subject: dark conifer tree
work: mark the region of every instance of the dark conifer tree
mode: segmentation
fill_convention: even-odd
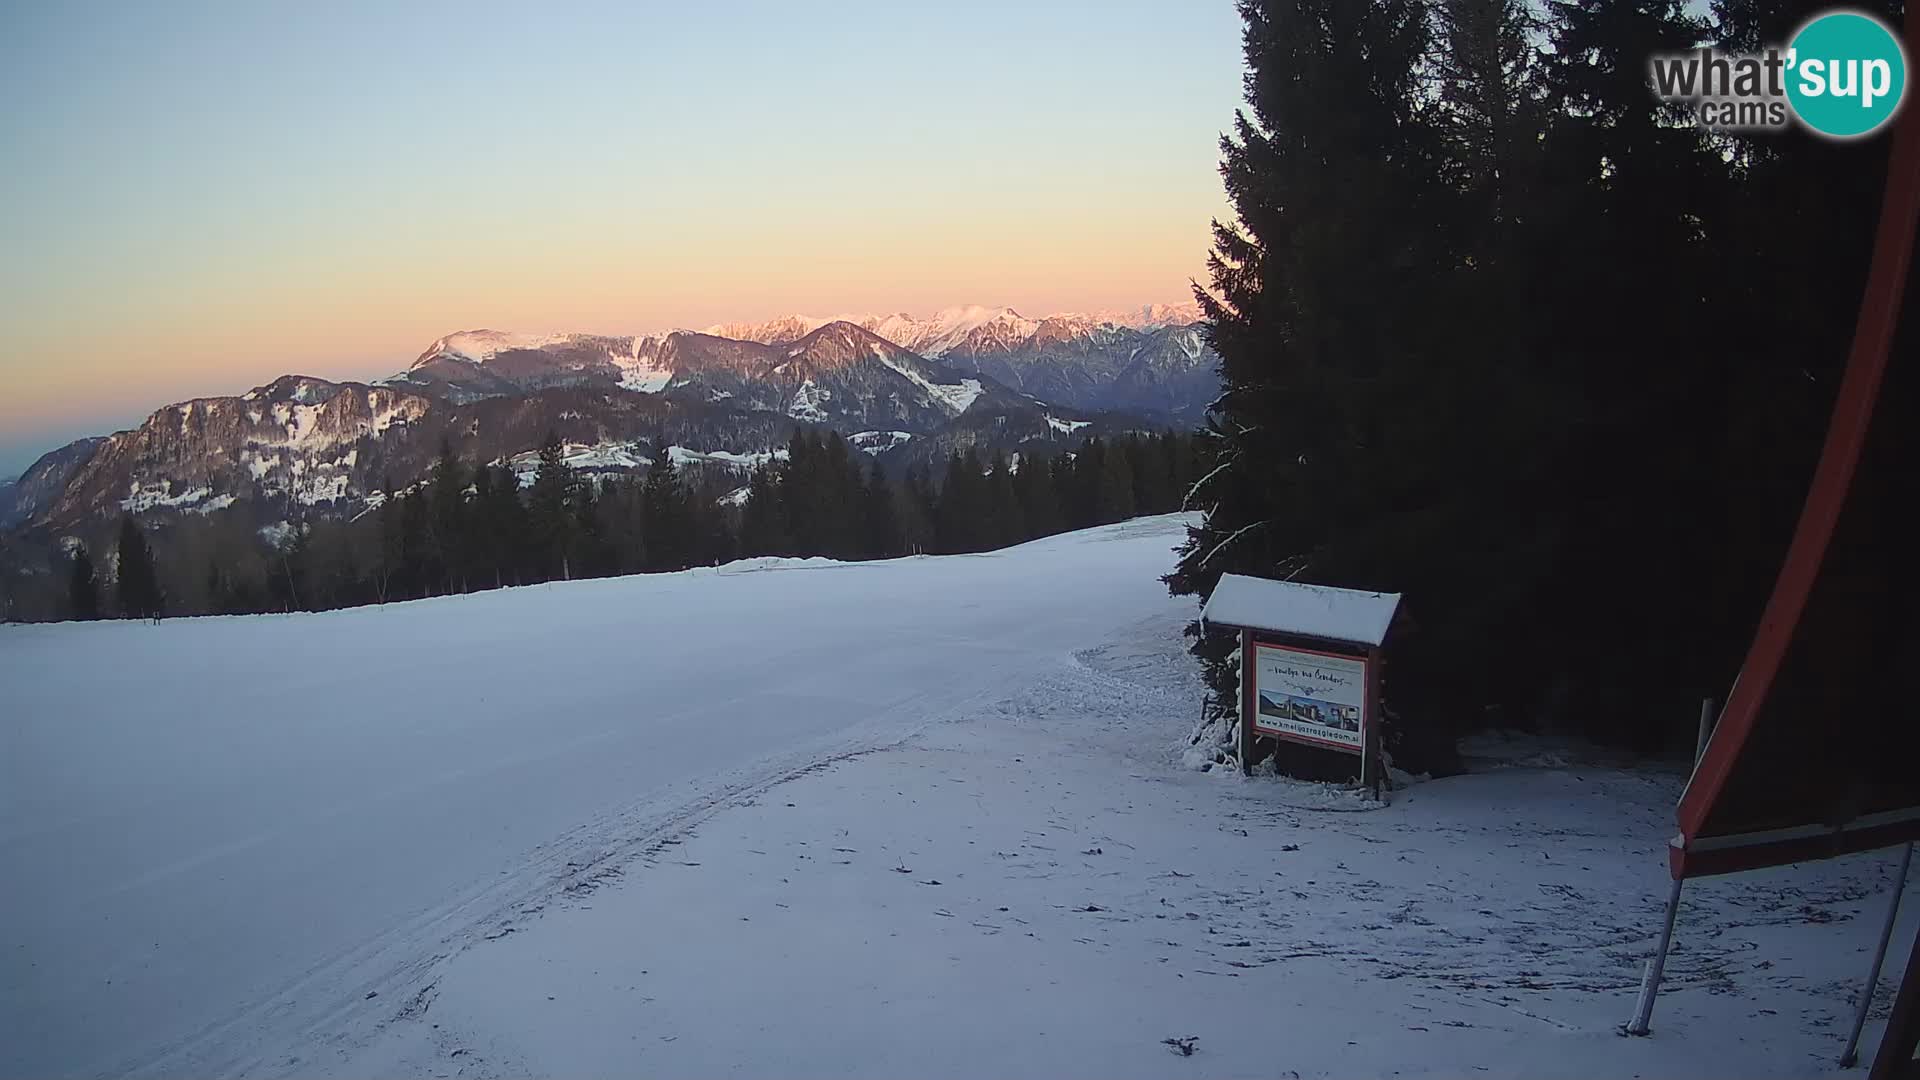
[[[989,495],[977,451],[969,447],[965,452],[955,450],[949,457],[938,499],[935,518],[935,550],[941,553],[963,553],[979,551],[985,547],[986,537],[983,529],[989,515]]]
[[[1387,426],[1377,401],[1390,387],[1384,372],[1418,368],[1437,254],[1431,251],[1436,193],[1431,167],[1436,139],[1422,118],[1428,97],[1421,78],[1429,40],[1426,6],[1416,0],[1242,0],[1247,105],[1222,143],[1222,173],[1236,221],[1216,224],[1210,291],[1198,291],[1225,387],[1210,421],[1198,502],[1210,512],[1191,534],[1169,583],[1176,593],[1207,593],[1225,570],[1281,578],[1301,573],[1333,585],[1373,585],[1383,567],[1338,564],[1332,543],[1344,528],[1383,509],[1354,500],[1392,500],[1398,491],[1369,492],[1369,454],[1381,454]],[[1230,635],[1215,634],[1199,642],[1216,710],[1233,712],[1238,673],[1229,665]]]
[[[996,452],[993,456],[987,479],[987,515],[982,527],[982,544],[988,548],[999,548],[1018,543],[1026,538],[1026,526],[1022,509],[1015,489],[1013,464],[1004,452]]]
[[[686,493],[670,452],[663,446],[658,450],[646,476],[643,498],[644,504],[643,514],[649,569],[669,571],[687,568],[694,553],[689,550],[691,535]]]
[[[932,551],[936,548],[936,524],[938,495],[927,466],[916,462],[908,467],[905,474],[903,488],[898,504],[900,508],[904,550],[916,554]]]
[[[822,553],[834,558],[849,559],[859,557],[862,541],[861,497],[864,487],[861,469],[852,459],[852,452],[843,436],[836,430],[829,432],[822,447],[819,476],[823,534],[821,543]]]
[[[1131,436],[1125,443],[1126,456],[1132,483],[1132,498],[1135,514],[1159,514],[1170,510],[1172,480],[1167,465],[1167,456],[1162,448],[1163,437],[1155,433],[1144,436]]]
[[[783,496],[778,469],[764,465],[755,468],[749,480],[747,501],[742,508],[739,543],[742,554],[749,557],[786,555],[791,550],[786,528],[786,514],[781,504]]]
[[[405,592],[405,566],[407,552],[403,503],[390,474],[382,482],[383,500],[376,513],[377,525],[379,532],[379,555],[374,577],[374,589],[379,601],[384,603],[392,592]]]
[[[889,558],[902,553],[904,547],[895,494],[881,467],[876,463],[873,467],[861,497],[862,538],[860,555],[867,558]]]
[[[576,479],[575,487],[569,499],[571,543],[570,565],[574,568],[574,576],[586,578],[602,576],[610,572],[611,552],[608,544],[606,527],[600,504],[600,493],[597,480],[593,475],[582,473]]]
[[[429,509],[427,547],[432,569],[445,593],[463,591],[467,565],[467,550],[473,541],[472,524],[468,519],[466,490],[468,482],[465,469],[454,452],[449,440],[443,439],[438,456],[429,474],[428,485]]]
[[[1058,532],[1080,528],[1085,524],[1079,504],[1076,476],[1077,452],[1068,451],[1058,454],[1049,462],[1048,469],[1053,504],[1057,509]]]
[[[68,594],[69,612],[74,620],[89,621],[100,618],[99,588],[93,562],[87,548],[83,545],[76,545],[70,566]]]
[[[143,619],[158,618],[161,614],[162,596],[154,560],[143,531],[131,515],[124,515],[121,520],[117,550],[117,578],[119,607],[123,617]]]
[[[568,579],[572,576],[568,559],[574,539],[574,525],[569,503],[578,483],[573,469],[566,463],[562,444],[556,432],[550,431],[540,450],[538,469],[529,494],[528,521],[535,558],[535,571],[541,581],[557,576]]]
[[[643,502],[644,479],[636,475],[627,475],[606,480],[600,490],[599,516],[606,531],[610,572],[626,574],[647,570]]]
[[[1107,442],[1096,436],[1088,436],[1072,459],[1069,507],[1069,528],[1080,529],[1105,523],[1100,493],[1102,479],[1106,474]]]
[[[1023,526],[1023,539],[1031,539],[1054,534],[1063,530],[1064,526],[1053,475],[1058,456],[1052,459],[1023,457],[1021,468],[1013,475],[1013,484]]]
[[[1134,479],[1127,440],[1122,440],[1107,446],[1101,458],[1098,475],[1092,478],[1095,524],[1106,524],[1125,520],[1135,515]]]
[[[781,469],[780,486],[781,502],[786,518],[786,534],[793,553],[802,557],[824,554],[827,527],[824,505],[826,495],[821,466],[822,451],[814,434],[805,430],[796,430],[789,441],[787,459]]]
[[[470,572],[477,579],[469,584],[482,588],[499,588],[505,584],[505,536],[499,516],[501,497],[495,488],[499,478],[498,471],[486,465],[480,465],[474,470],[473,489],[467,518],[469,534],[465,541],[469,554]]]

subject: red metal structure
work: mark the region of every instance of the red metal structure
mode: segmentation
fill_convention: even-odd
[[[1913,606],[1916,546],[1910,528],[1920,460],[1910,419],[1920,415],[1920,356],[1905,355],[1890,369],[1896,336],[1915,305],[1910,272],[1920,220],[1920,111],[1910,101],[1896,123],[1875,244],[1851,349],[1824,445],[1796,531],[1732,692],[1680,802],[1669,860],[1674,887],[1664,932],[1629,1033],[1645,1034],[1682,884],[1685,879],[1829,857],[1920,840],[1920,718],[1915,715],[1912,680],[1920,668],[1920,629]],[[1920,948],[1918,943],[1873,1073],[1874,1077],[1915,1075],[1913,1053],[1920,1038]],[[1917,16],[1909,5],[1904,33],[1913,57]]]

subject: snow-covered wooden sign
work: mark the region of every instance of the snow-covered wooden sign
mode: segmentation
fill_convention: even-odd
[[[1400,604],[1400,594],[1370,592],[1228,574],[1223,576],[1203,609],[1202,620],[1210,625],[1235,627],[1241,631],[1241,759],[1244,768],[1252,765],[1251,749],[1257,737],[1273,738],[1359,755],[1361,783],[1378,771],[1377,746],[1380,652]]]

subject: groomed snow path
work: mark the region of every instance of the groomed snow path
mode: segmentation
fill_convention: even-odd
[[[1652,1038],[1621,1038],[1666,889],[1663,854],[1682,771],[1537,741],[1478,739],[1469,751],[1485,772],[1415,785],[1382,810],[1323,786],[1180,771],[1201,694],[1179,634],[1194,610],[1159,587],[1180,522],[1166,517],[1065,536],[994,555],[855,565],[777,563],[531,589],[330,615],[203,620],[148,626],[0,628],[0,675],[19,708],[0,719],[0,1075],[1072,1077],[1671,1077],[1843,1075],[1832,1068],[1892,883],[1887,853],[1690,884]],[[1908,903],[1864,1047],[1871,1055],[1920,903]],[[1191,1057],[1161,1041],[1193,1037]]]
[[[857,564],[763,560],[677,574],[558,584],[323,614],[0,627],[0,1023],[0,1075],[205,1074],[284,1066],[283,1047],[395,1013],[409,987],[509,914],[581,893],[652,842],[810,765],[899,739],[940,718],[1006,696],[1118,626],[1175,607],[1161,583],[1181,521],[1167,516],[1063,536],[992,554]]]

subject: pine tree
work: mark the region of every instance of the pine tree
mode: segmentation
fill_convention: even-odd
[[[834,558],[849,559],[859,557],[862,541],[860,505],[864,486],[861,468],[852,458],[852,452],[843,436],[836,430],[830,431],[823,445],[820,464],[820,482],[823,526],[822,553]]]
[[[574,471],[565,461],[563,446],[556,432],[550,430],[540,450],[538,470],[530,490],[528,511],[529,525],[538,575],[544,580],[556,575],[566,580],[572,576],[568,558],[574,539],[574,526],[569,504],[577,483]]]
[[[1132,485],[1134,512],[1138,514],[1154,514],[1163,513],[1172,508],[1167,505],[1171,498],[1171,478],[1167,465],[1167,458],[1162,448],[1162,437],[1155,433],[1144,437],[1132,436],[1125,441],[1125,449]]]
[[[70,567],[68,596],[70,613],[73,620],[88,621],[100,618],[100,609],[97,577],[90,554],[84,545],[76,545]]]
[[[1437,124],[1443,142],[1446,179],[1460,197],[1462,216],[1470,231],[1470,246],[1481,251],[1511,242],[1516,216],[1526,213],[1527,187],[1538,180],[1538,146],[1547,121],[1543,65],[1536,43],[1544,29],[1526,0],[1438,0],[1434,8],[1437,25],[1440,96]]]
[[[647,565],[644,526],[643,494],[644,480],[638,475],[629,474],[607,479],[600,488],[598,514],[605,532],[609,573],[625,574],[645,571]]]
[[[956,450],[949,457],[935,513],[935,550],[944,553],[965,553],[983,550],[986,538],[984,530],[990,511],[988,490],[977,451],[970,448],[963,452]]]
[[[984,524],[982,542],[984,548],[997,549],[1021,542],[1026,536],[1026,526],[1020,502],[1015,490],[1013,464],[1005,453],[997,451],[993,456],[987,479],[987,516]]]
[[[686,568],[693,553],[689,550],[690,524],[687,509],[687,496],[668,448],[663,446],[656,450],[655,459],[647,474],[643,494],[646,544],[650,569],[672,571]]]
[[[687,542],[687,560],[689,566],[713,566],[728,561],[738,556],[738,537],[733,527],[732,516],[722,511],[718,499],[732,488],[730,479],[723,488],[717,488],[712,475],[708,473],[688,488],[684,502]]]
[[[1094,521],[1100,524],[1114,523],[1131,518],[1135,513],[1134,478],[1127,443],[1123,441],[1108,446],[1102,458],[1099,473],[1094,479]]]
[[[489,504],[487,528],[492,539],[492,549],[498,564],[496,579],[503,583],[520,584],[525,580],[530,562],[529,550],[533,542],[527,506],[523,499],[519,476],[508,464],[493,466],[492,500]]]
[[[396,490],[391,475],[387,475],[382,482],[383,501],[376,512],[379,535],[379,554],[374,577],[374,589],[379,602],[385,603],[390,593],[404,588],[406,551],[405,528],[402,499]]]
[[[502,570],[502,535],[495,516],[499,501],[495,488],[497,472],[483,463],[474,470],[472,498],[468,508],[466,547],[469,553],[469,566],[479,588],[497,588],[504,584]]]
[[[401,562],[398,579],[402,596],[423,597],[429,594],[435,579],[431,571],[430,544],[430,510],[427,493],[424,488],[417,486],[398,499],[400,528]]]
[[[1073,457],[1070,478],[1069,515],[1070,527],[1078,529],[1106,523],[1111,519],[1105,516],[1101,498],[1101,486],[1107,471],[1108,443],[1097,436],[1088,436]]]
[[[754,469],[749,480],[747,502],[742,509],[739,541],[742,554],[750,557],[784,555],[790,552],[790,543],[786,530],[786,514],[782,507],[779,471],[771,466],[763,465]]]
[[[121,519],[117,552],[118,599],[122,616],[127,618],[158,619],[161,613],[162,598],[152,554],[143,532],[130,514]]]
[[[1078,488],[1076,480],[1078,453],[1070,451],[1058,454],[1050,461],[1048,470],[1053,504],[1057,509],[1058,531],[1077,529],[1085,526],[1078,495]]]
[[[1368,490],[1388,429],[1381,399],[1397,386],[1391,376],[1421,368],[1434,269],[1446,256],[1430,250],[1438,191],[1431,167],[1438,139],[1425,121],[1422,70],[1429,43],[1425,6],[1415,0],[1243,0],[1247,106],[1222,144],[1222,173],[1236,221],[1215,224],[1210,291],[1196,290],[1207,320],[1204,336],[1220,358],[1223,392],[1210,419],[1197,502],[1208,512],[1191,533],[1168,585],[1177,593],[1207,594],[1225,570],[1281,578],[1306,572],[1328,584],[1373,585],[1385,568],[1365,565],[1334,543],[1349,527],[1379,522],[1399,490]],[[1236,712],[1237,673],[1228,662],[1232,636],[1216,633],[1198,639],[1216,714]]]
[[[861,497],[862,525],[862,540],[859,554],[866,558],[889,558],[900,554],[904,548],[895,495],[880,465],[875,462]]]
[[[917,462],[908,466],[905,474],[902,495],[898,502],[900,508],[904,550],[910,553],[918,554],[934,550],[938,496],[927,466]]]
[[[608,564],[611,560],[596,479],[590,473],[578,475],[574,490],[569,500],[572,543],[570,562],[575,576],[587,578],[601,576],[609,572]]]
[[[435,571],[448,594],[464,588],[471,535],[466,502],[467,475],[448,440],[443,439],[438,457],[430,472],[428,484],[430,516],[428,523],[428,547]]]
[[[1020,468],[1012,478],[1024,528],[1022,539],[1031,539],[1055,534],[1063,530],[1064,524],[1053,478],[1054,465],[1058,459],[1024,457]]]
[[[820,446],[811,432],[797,429],[790,438],[787,459],[781,469],[780,483],[781,501],[786,520],[786,535],[794,555],[803,556],[823,555],[826,526],[823,507],[825,493],[820,474]]]
[[[289,529],[272,554],[267,586],[268,596],[278,610],[289,612],[316,608],[313,602],[311,528],[305,521],[289,522]],[[425,499],[423,495],[419,500],[421,508],[420,519],[424,520]]]

